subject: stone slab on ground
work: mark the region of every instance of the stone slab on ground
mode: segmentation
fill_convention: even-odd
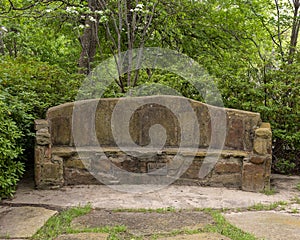
[[[24,181],[20,183],[15,196],[12,200],[5,200],[4,203],[13,204],[36,204],[45,205],[58,208],[90,204],[96,208],[110,209],[125,208],[150,208],[154,209],[168,207],[174,207],[178,209],[207,208],[215,208],[219,209],[226,208],[245,208],[253,205],[259,203],[267,204],[279,201],[287,201],[299,195],[299,191],[295,187],[300,181],[300,176],[296,176],[292,177],[280,175],[272,175],[272,187],[280,192],[270,196],[260,193],[247,192],[223,188],[218,188],[195,186],[182,186],[172,185],[155,192],[143,193],[144,194],[125,192],[119,192],[107,186],[101,185],[69,186],[56,190],[35,190],[33,182]],[[130,186],[131,189],[137,186]]]
[[[263,211],[259,212],[257,211],[255,212],[248,212],[232,213],[224,214],[225,218],[232,224],[243,230],[252,234],[259,238],[264,238],[270,240],[280,240],[287,239],[300,240],[300,215],[293,215],[285,213],[270,211],[272,212]]]
[[[117,226],[126,226],[128,232],[134,235],[141,236],[149,235],[159,233],[168,233],[177,230],[183,229],[196,230],[201,229],[208,224],[212,224],[213,220],[211,216],[203,212],[183,211],[173,211],[160,213],[156,212],[120,212],[100,210],[93,210],[88,214],[74,219],[72,223],[72,227],[76,229],[92,228],[110,226],[110,227]]]
[[[104,233],[80,233],[76,234],[70,234],[62,235],[56,238],[55,240],[104,240],[108,239],[109,235],[110,234]]]
[[[187,235],[188,234],[183,235],[183,234],[175,236],[169,237],[157,238],[160,240],[230,240],[230,238],[224,236],[217,233],[201,233],[197,234]]]
[[[44,208],[38,207],[28,207],[30,206],[22,207],[0,207],[6,210],[1,211],[0,218],[0,238],[29,238],[33,236],[45,223],[50,217],[57,213],[56,211],[50,210]]]

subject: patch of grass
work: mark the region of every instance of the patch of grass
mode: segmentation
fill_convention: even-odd
[[[296,188],[299,192],[300,190],[300,182],[296,185]]]
[[[295,197],[292,199],[290,200],[297,204],[300,204],[300,198],[299,197]]]
[[[271,189],[266,189],[261,192],[262,193],[268,196],[276,194],[277,192],[275,188],[269,188]]]
[[[279,201],[277,202],[272,203],[268,204],[264,204],[260,203],[254,205],[247,208],[247,210],[252,211],[266,211],[275,210],[275,209],[280,207],[281,210],[284,210],[284,206],[288,205],[288,203],[284,201]]]
[[[56,215],[51,217],[45,224],[33,237],[33,239],[43,240],[54,239],[60,235],[64,234],[68,234],[84,232],[89,232],[110,233],[110,240],[115,240],[119,239],[117,235],[118,233],[126,231],[126,227],[124,226],[107,227],[99,228],[88,228],[79,230],[71,228],[71,223],[74,218],[84,215],[90,212],[92,209],[90,205],[85,205],[87,206],[71,208]]]
[[[57,236],[61,234],[66,233],[70,227],[71,221],[75,218],[79,216],[85,215],[91,211],[91,207],[92,206],[88,205],[83,207],[78,207],[72,208],[62,212],[57,215],[51,217],[46,223],[33,237],[33,239],[52,239]]]
[[[292,211],[290,212],[295,214],[299,213],[298,209],[295,208],[291,210]]]
[[[235,226],[229,223],[221,213],[215,210],[214,210],[210,212],[215,222],[215,224],[210,225],[206,226],[202,232],[214,232],[228,237],[233,240],[254,240],[256,239],[254,235],[248,233],[243,231]]]

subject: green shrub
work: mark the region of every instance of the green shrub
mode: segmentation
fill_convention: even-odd
[[[34,132],[33,125],[33,119],[44,118],[46,112],[49,107],[58,105],[72,100],[76,97],[77,91],[83,77],[77,74],[71,74],[57,66],[50,65],[36,60],[19,57],[15,59],[11,58],[6,58],[0,59],[0,88],[4,89],[5,98],[5,102],[11,113],[10,117],[17,125],[22,132],[23,136],[17,140],[18,144],[24,149],[24,153],[21,157],[23,162],[33,163]]]
[[[24,170],[24,166],[21,162],[16,160],[21,153],[22,153],[22,149],[18,146],[17,142],[21,137],[22,135],[16,124],[10,117],[11,113],[6,105],[3,100],[4,96],[0,94],[0,199],[6,197],[11,197],[15,190],[16,185]]]
[[[300,174],[300,64],[296,63],[291,65],[285,65],[277,69],[271,69],[266,72],[264,77],[263,82],[258,83],[244,76],[240,76],[233,80],[223,79],[220,80],[220,88],[224,98],[224,106],[233,108],[257,112],[261,114],[262,120],[271,124],[273,135],[273,171],[286,174]]]

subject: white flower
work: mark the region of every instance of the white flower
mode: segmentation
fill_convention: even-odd
[[[97,22],[97,21],[93,16],[89,16],[89,20],[92,22]]]
[[[80,13],[74,8],[76,7],[67,7],[66,10],[66,12],[73,14],[79,15],[78,14]]]
[[[95,13],[101,15],[103,15],[104,12],[101,10],[95,10]]]
[[[50,9],[46,9],[45,11],[48,13],[52,12],[54,10]]]
[[[3,26],[2,25],[1,30],[3,30],[4,32],[8,32],[7,28]]]
[[[144,6],[142,3],[141,4],[137,4],[136,7],[137,8],[138,8],[142,9]]]
[[[85,27],[85,26],[81,24],[82,25],[79,25],[80,30],[81,29],[84,29]]]
[[[144,5],[141,3],[142,4],[137,4],[135,8],[134,9],[130,9],[130,12],[142,12],[143,10]]]

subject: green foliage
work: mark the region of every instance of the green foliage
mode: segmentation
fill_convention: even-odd
[[[84,215],[90,212],[91,210],[91,205],[87,205],[83,207],[77,207],[71,208],[63,212],[56,216],[51,217],[46,223],[33,237],[33,239],[53,239],[59,235],[66,232],[70,228],[71,222],[74,218]]]
[[[88,205],[81,207],[77,207],[71,208],[60,213],[50,218],[42,228],[34,235],[32,239],[44,240],[49,239],[54,239],[62,234],[70,234],[83,232],[104,233],[110,233],[110,239],[118,239],[118,233],[122,233],[126,231],[126,226],[121,226],[94,228],[85,228],[78,230],[79,229],[74,229],[71,225],[72,220],[78,217],[88,214],[92,209],[90,205]]]
[[[4,90],[5,99],[4,100],[10,111],[10,117],[17,125],[23,134],[22,138],[18,139],[18,143],[26,152],[24,153],[33,153],[33,147],[34,133],[33,128],[33,120],[36,119],[45,117],[45,113],[48,108],[68,101],[72,101],[75,97],[82,78],[82,76],[75,74],[69,74],[64,70],[56,66],[31,59],[21,58],[11,59],[13,58],[5,58],[0,61],[0,85]]]
[[[18,146],[17,142],[21,137],[22,135],[16,124],[10,117],[11,113],[10,110],[3,100],[6,97],[0,93],[0,199],[7,197],[12,197],[15,190],[16,184],[21,176],[24,170],[24,166],[21,162],[16,160],[22,152],[21,146]]]
[[[95,22],[88,19],[99,19],[96,53],[92,67],[119,51],[127,51],[130,42],[128,36],[132,34],[133,47],[141,46],[169,48],[184,53],[199,63],[216,79],[226,107],[253,111],[261,113],[263,121],[270,122],[273,130],[273,170],[282,173],[300,173],[300,128],[299,91],[300,63],[299,44],[295,48],[295,52],[290,56],[291,27],[298,22],[294,20],[294,9],[291,3],[279,1],[278,12],[274,1],[260,0],[191,1],[187,0],[177,1],[139,1],[142,6],[138,7],[129,0],[131,11],[127,14],[125,7],[118,9],[117,2],[113,1],[104,8],[93,12],[88,6],[89,1],[37,1],[33,8],[27,8],[33,1],[19,0],[14,2],[15,6],[27,10],[21,11],[10,11],[9,1],[5,1],[0,7],[0,11],[4,17],[0,19],[0,54],[16,59],[2,58],[0,65],[0,84],[5,88],[6,103],[12,113],[11,117],[22,131],[24,136],[20,146],[29,150],[27,139],[32,139],[32,119],[43,116],[48,107],[74,99],[79,80],[78,75],[68,74],[78,72],[77,65],[82,47],[78,40],[89,28],[87,23]],[[202,101],[203,97],[190,83],[180,77],[168,72],[157,70],[146,71],[142,70],[135,89],[127,86],[126,76],[122,76],[124,86],[120,87],[114,82],[107,89],[105,83],[101,82],[104,97],[118,97],[126,95],[176,94]],[[143,24],[153,17],[150,27],[144,32]],[[126,23],[128,17],[136,20],[136,27]],[[157,3],[155,11],[150,14],[151,8]],[[19,58],[25,55],[27,59]]]
[[[254,235],[245,232],[229,223],[225,218],[220,212],[214,210],[210,210],[209,212],[212,216],[215,222],[215,224],[214,225],[210,225],[204,228],[204,231],[212,232],[216,232],[228,237],[231,239],[241,240],[239,239],[248,240],[254,240],[256,239]]]
[[[13,59],[9,57],[5,57],[0,60],[0,88],[1,92],[0,99],[0,191],[0,197],[8,197],[12,196],[17,183],[24,170],[24,163],[33,164],[34,131],[33,126],[33,119],[45,118],[45,113],[48,108],[74,99],[76,95],[82,76],[75,74],[70,74],[61,68],[38,61],[32,59],[20,58]]]

